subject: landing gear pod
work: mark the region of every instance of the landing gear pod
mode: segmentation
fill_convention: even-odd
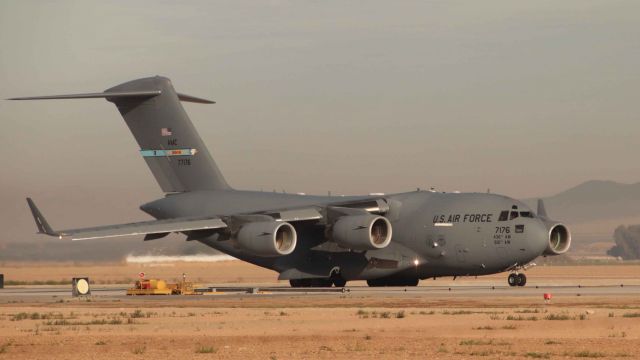
[[[295,228],[291,224],[284,222],[277,222],[254,222],[243,225],[237,235],[237,240],[240,247],[253,254],[259,256],[281,256],[291,254],[295,249],[297,241],[297,236]]]
[[[342,247],[355,250],[372,250],[385,248],[390,243],[392,236],[392,227],[390,222],[385,217],[372,215],[356,215],[354,216],[344,216],[339,218],[333,225],[333,240]]]

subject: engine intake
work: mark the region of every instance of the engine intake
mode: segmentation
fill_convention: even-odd
[[[240,229],[237,235],[237,240],[240,247],[258,256],[279,256],[291,254],[295,249],[297,241],[297,234],[295,229],[291,224],[284,222],[268,222],[253,222],[243,225]]]
[[[546,255],[559,255],[567,252],[570,247],[571,241],[571,236],[570,232],[568,228],[562,224],[553,224],[549,229],[549,242],[547,248],[544,253]]]
[[[373,215],[349,215],[340,217],[334,224],[332,232],[333,240],[342,247],[357,250],[372,250],[385,248],[390,243],[392,236],[392,225],[385,217]]]

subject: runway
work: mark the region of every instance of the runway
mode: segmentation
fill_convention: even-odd
[[[442,358],[444,353],[467,359],[485,355],[494,358],[525,358],[540,353],[542,358],[594,356],[619,359],[619,354],[633,354],[639,351],[640,330],[637,319],[640,315],[640,285],[607,283],[584,285],[531,283],[524,287],[495,286],[492,279],[458,279],[454,285],[449,280],[426,282],[417,287],[369,288],[361,281],[345,288],[294,288],[271,282],[207,284],[209,295],[125,296],[127,285],[94,285],[88,297],[72,297],[70,285],[48,286],[12,286],[0,290],[0,337],[12,340],[12,351],[24,354],[24,358],[45,357],[53,351],[72,353],[79,348],[88,349],[107,358],[124,358],[144,352],[145,357],[173,357],[200,358],[200,352],[214,352],[222,358],[261,358],[265,352],[273,358],[365,359],[378,358]],[[552,294],[551,302],[543,299],[544,293]],[[585,349],[597,349],[598,353],[584,353]]]
[[[204,358],[203,352],[215,352],[217,357],[232,359],[261,358],[315,358],[319,359],[424,358],[557,358],[593,356],[615,359],[640,352],[640,265],[584,266],[543,266],[527,270],[529,281],[525,287],[508,287],[505,274],[475,277],[423,279],[417,287],[369,288],[364,281],[349,281],[347,288],[290,288],[288,282],[276,280],[277,274],[241,262],[229,261],[214,263],[182,263],[158,266],[119,264],[4,264],[5,281],[37,282],[54,281],[59,285],[10,285],[0,291],[0,337],[12,342],[6,349],[14,358],[49,358],[52,353],[78,354],[78,349],[85,349],[77,358],[100,358],[155,357]],[[141,271],[149,279],[162,279],[171,284],[184,278],[212,291],[206,295],[184,296],[125,296],[126,289],[132,286]],[[92,284],[90,297],[71,297],[71,277],[88,276]],[[544,293],[552,294],[551,302],[543,300]]]
[[[125,299],[133,301],[158,300],[179,300],[198,301],[203,300],[216,301],[212,298],[227,298],[250,297],[259,298],[282,297],[292,298],[301,297],[334,297],[345,296],[366,297],[442,299],[447,298],[497,298],[542,297],[544,293],[549,293],[556,297],[560,296],[607,297],[632,296],[640,297],[640,285],[613,284],[609,285],[534,285],[522,287],[483,285],[428,286],[406,287],[383,287],[351,286],[343,288],[293,288],[285,286],[262,286],[254,284],[240,284],[229,286],[210,285],[201,287],[205,295],[181,296],[174,295],[130,296],[125,295],[127,285],[98,285],[91,288],[91,299],[100,300],[120,300]],[[45,302],[72,298],[71,286],[60,285],[58,286],[11,286],[0,290],[0,304],[22,301],[35,302]]]

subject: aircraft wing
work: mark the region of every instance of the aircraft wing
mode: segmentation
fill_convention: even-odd
[[[38,229],[38,233],[74,240],[84,240],[126,236],[145,235],[145,240],[152,240],[161,238],[173,232],[184,232],[202,230],[207,230],[227,228],[227,224],[221,219],[217,217],[188,217],[146,221],[140,222],[74,229],[62,230],[54,230],[48,223],[31,198],[27,198],[27,202],[30,208]],[[341,214],[349,213],[376,212],[385,213],[389,207],[383,199],[367,198],[354,201],[336,203],[313,207],[290,208],[243,215],[257,215],[268,216],[277,221],[293,222],[314,220],[327,221],[327,217],[331,217],[334,212]],[[242,213],[235,216],[242,216]]]
[[[318,220],[325,219],[333,210],[343,214],[346,213],[356,214],[363,213],[387,213],[389,210],[389,204],[382,198],[377,198],[368,197],[347,201],[343,201],[313,206],[306,206],[295,208],[289,208],[253,213],[267,215],[279,221],[283,221],[292,222],[310,220]]]
[[[53,230],[39,210],[31,199],[27,197],[27,201],[33,215],[38,228],[38,232],[52,236],[56,236],[60,238],[69,237],[73,240],[82,240],[125,236],[134,235],[146,235],[145,239],[149,240],[160,238],[167,235],[172,232],[181,232],[199,230],[205,230],[225,228],[227,226],[221,219],[213,217],[189,218],[178,218],[163,220],[156,220],[132,223],[102,226],[97,227],[63,230],[59,231]]]

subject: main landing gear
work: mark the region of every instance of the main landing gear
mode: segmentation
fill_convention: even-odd
[[[419,278],[381,278],[377,279],[371,279],[367,280],[368,287],[388,287],[392,286],[411,287],[417,286],[419,282]]]
[[[347,280],[343,279],[340,275],[335,275],[330,278],[323,278],[301,279],[293,279],[289,280],[291,287],[295,288],[304,287],[332,287],[332,285],[336,287],[346,287]]]
[[[513,287],[516,286],[525,286],[527,279],[526,275],[523,273],[510,273],[508,277],[508,284]]]

